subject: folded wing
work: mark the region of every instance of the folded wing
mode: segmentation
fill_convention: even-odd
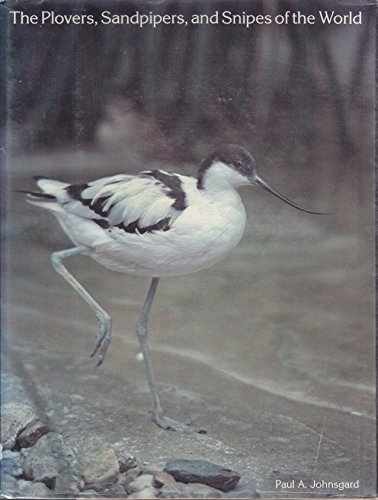
[[[105,229],[116,227],[128,233],[142,234],[146,232],[159,231],[168,231],[173,223],[186,207],[185,193],[182,187],[180,176],[159,170],[144,171],[137,176],[124,174],[104,178],[81,185],[68,185],[59,181],[37,177],[37,183],[41,190],[40,199],[38,199],[38,193],[31,193],[29,197],[30,201],[41,205],[45,199],[47,209],[48,203],[55,202],[65,211],[93,221]]]

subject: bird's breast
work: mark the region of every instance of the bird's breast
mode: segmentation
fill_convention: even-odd
[[[243,235],[246,223],[246,216],[243,204],[237,192],[234,192],[235,196],[222,196],[214,198],[204,196],[189,205],[183,213],[174,224],[172,236],[175,234],[182,243],[182,251],[195,255],[205,263],[209,261],[209,265],[222,258],[232,249],[238,244]]]
[[[140,275],[151,276],[172,276],[189,274],[211,266],[225,257],[239,242],[244,232],[246,221],[245,211],[239,195],[235,192],[236,196],[220,197],[209,197],[195,192],[187,197],[187,206],[175,220],[168,231],[155,231],[142,234],[129,234],[119,230],[119,236],[114,235],[109,242],[105,242],[93,249],[91,256],[100,263],[114,270]]]

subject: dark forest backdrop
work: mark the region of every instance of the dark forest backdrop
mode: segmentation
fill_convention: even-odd
[[[40,153],[67,148],[74,151],[94,147],[105,151],[117,169],[131,170],[130,159],[136,149],[143,155],[143,161],[167,161],[169,168],[180,168],[179,163],[198,161],[219,143],[232,142],[244,145],[252,151],[261,165],[276,176],[286,178],[296,175],[296,183],[305,193],[305,197],[334,210],[341,202],[345,211],[345,195],[361,209],[367,190],[371,189],[371,171],[373,163],[373,66],[375,7],[362,2],[356,7],[347,2],[329,2],[318,0],[286,0],[278,3],[270,0],[200,1],[78,1],[44,2],[25,0],[6,2],[2,11],[14,9],[32,14],[51,9],[57,14],[99,14],[104,8],[118,14],[149,13],[162,14],[183,14],[188,18],[194,13],[208,14],[228,9],[234,13],[265,14],[275,15],[290,10],[318,16],[318,10],[334,11],[339,14],[362,12],[362,25],[274,25],[245,27],[238,25],[163,26],[101,25],[12,25],[8,18],[6,41],[9,61],[7,79],[8,146],[16,153]],[[347,219],[354,222],[353,229],[361,225],[364,214]]]

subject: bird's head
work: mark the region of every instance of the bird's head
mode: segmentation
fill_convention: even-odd
[[[274,195],[286,203],[297,209],[305,212],[320,215],[325,213],[313,211],[300,207],[273,188],[257,174],[255,167],[255,161],[252,155],[245,148],[232,144],[227,144],[219,147],[205,159],[202,161],[198,175],[198,189],[207,189],[214,185],[220,188],[237,187],[244,185],[255,185]]]

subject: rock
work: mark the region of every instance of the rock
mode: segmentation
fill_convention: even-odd
[[[19,421],[23,423],[25,428],[27,424],[38,417],[37,413],[35,409],[29,405],[24,404],[20,403],[7,403],[2,406],[1,410],[1,414],[10,414],[15,416]]]
[[[185,486],[188,492],[188,498],[219,498],[223,495],[219,490],[207,485],[199,483],[194,483]]]
[[[126,452],[119,452],[121,453],[117,453],[117,455],[119,466],[119,470],[121,473],[126,472],[131,469],[136,467],[137,463],[135,457],[132,455]]]
[[[182,484],[177,484],[177,486],[173,486],[164,485],[159,491],[159,497],[162,498],[172,499],[177,498],[187,498],[187,497],[184,491],[186,485]]]
[[[18,454],[18,456],[14,458],[10,457],[9,458],[5,457],[3,457],[0,463],[0,466],[1,474],[8,474],[14,477],[19,477],[23,475],[23,468],[22,463],[20,458],[20,454]],[[15,455],[17,455],[16,452]]]
[[[37,418],[37,414],[33,408],[27,405],[16,403],[10,403],[3,405],[1,411],[1,443],[4,450],[10,450],[15,447],[17,438],[23,429],[31,422]]]
[[[0,452],[1,457],[0,460],[1,460],[5,458],[10,459],[8,458],[21,460],[21,452],[19,451],[4,450],[2,453]]]
[[[41,498],[50,497],[54,496],[53,492],[42,482],[33,482],[21,480],[18,483],[18,488],[17,493],[18,491],[19,496],[23,497],[32,498]]]
[[[250,490],[244,489],[246,490],[233,491],[228,493],[221,498],[233,498],[248,499],[260,498],[260,494],[256,491],[254,490]]]
[[[162,471],[159,471],[154,473],[154,478],[156,487],[161,487],[165,485],[169,486],[174,488],[175,487],[177,483],[173,476],[167,473]]]
[[[51,431],[49,427],[39,419],[35,419],[28,424],[25,429],[21,431],[17,438],[17,444],[19,448],[26,448],[31,447],[44,435]]]
[[[40,438],[27,454],[24,465],[24,472],[27,479],[43,482],[57,494],[74,496],[83,488],[84,484],[81,478],[81,469],[80,464],[73,450],[66,445],[61,435],[55,432],[51,432]]]
[[[79,493],[78,497],[81,498],[95,498],[99,495],[98,494],[95,490],[91,489],[87,489],[89,490],[85,490]]]
[[[23,463],[23,465],[26,459],[29,455],[32,450],[32,448],[24,448],[19,451],[20,455],[20,458]]]
[[[164,485],[160,490],[158,495],[162,498],[217,498],[223,497],[220,491],[209,486],[203,484],[197,483],[186,484],[182,483],[176,483],[175,487]]]
[[[140,499],[153,499],[158,497],[158,490],[152,487],[148,487],[138,491],[137,491],[129,495],[127,498]]]
[[[149,464],[143,463],[143,466],[141,466],[143,469],[143,473],[146,474],[151,474],[153,475],[158,472],[161,471],[161,468],[153,464]]]
[[[151,474],[142,474],[134,480],[128,484],[128,492],[132,493],[135,492],[143,490],[146,488],[153,488],[154,486],[154,476]]]
[[[81,459],[83,470],[83,477],[86,484],[101,483],[101,482],[108,483],[113,483],[117,478],[119,471],[119,463],[115,452],[111,447],[102,449],[91,451],[83,455]]]
[[[13,498],[16,496],[18,485],[18,481],[12,476],[8,474],[3,474],[2,472],[1,477],[1,493],[3,498]]]
[[[118,484],[100,483],[97,483],[90,485],[90,489],[95,491],[97,495],[97,496],[106,497],[113,497],[111,498],[120,497],[125,497],[126,495],[125,489],[120,485]]]
[[[18,419],[14,415],[8,414],[1,414],[1,444],[5,450],[10,450],[14,448],[16,444],[16,440],[17,436],[22,429],[22,425]]]
[[[20,433],[27,425],[38,417],[36,411],[31,406],[18,403],[7,403],[1,407],[1,442],[4,450],[12,450],[16,445],[17,437]]]
[[[128,472],[120,474],[118,480],[118,484],[122,485],[125,488],[126,492],[131,493],[128,489],[128,485],[143,473],[142,469],[138,467],[131,469]]]
[[[57,476],[59,475],[59,466],[56,460],[53,456],[49,455],[39,455],[38,456],[36,452],[29,455],[24,464],[25,477],[30,480],[34,480],[42,482],[46,484],[49,488],[54,489]]]
[[[225,492],[232,490],[236,485],[240,478],[240,474],[230,469],[225,468],[204,460],[191,460],[178,459],[168,461],[163,471],[166,472],[173,476],[176,480],[185,483],[198,483],[205,484]]]

